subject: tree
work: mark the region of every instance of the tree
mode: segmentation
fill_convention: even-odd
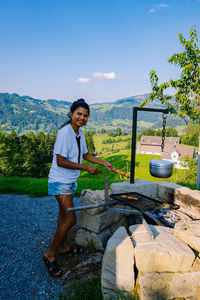
[[[39,133],[36,137],[32,131],[27,135],[18,136],[14,130],[9,134],[0,130],[0,173],[4,176],[39,177],[43,177],[47,176],[48,172],[48,168],[46,164],[48,160],[48,156],[47,149],[45,142],[46,137],[44,133]]]
[[[183,178],[182,179],[180,175],[179,181],[183,180],[186,183],[193,185],[195,185],[196,181],[197,167],[196,161],[193,159],[189,158],[189,156],[184,156],[182,160],[182,166],[186,168],[184,172]]]
[[[117,128],[113,131],[109,131],[108,134],[108,135],[113,137],[120,136],[122,135],[122,131],[121,128]]]
[[[192,124],[190,124],[185,128],[183,136],[181,138],[181,143],[183,144],[190,145],[198,147],[199,141],[200,126],[200,125],[193,126],[195,125]]]
[[[116,128],[115,132],[116,134],[116,136],[121,136],[122,135],[122,131],[121,128]]]
[[[158,98],[162,104],[168,105],[170,113],[174,114],[184,119],[186,123],[200,124],[200,50],[197,45],[198,40],[196,28],[192,27],[190,31],[189,40],[185,39],[181,33],[178,36],[181,45],[185,50],[181,53],[175,54],[167,61],[178,66],[181,70],[180,78],[176,80],[171,79],[167,82],[165,82],[159,85],[158,82],[158,77],[155,70],[151,70],[150,74],[150,78],[152,87],[152,91],[148,99],[140,105],[142,106]],[[169,87],[175,88],[176,92],[174,96],[165,95],[164,92]]]
[[[106,133],[106,131],[103,127],[100,131],[100,134],[102,134]]]
[[[88,135],[88,133],[85,129],[84,133],[85,137],[88,150],[89,153],[93,153],[95,150],[94,142],[93,139],[92,135]]]

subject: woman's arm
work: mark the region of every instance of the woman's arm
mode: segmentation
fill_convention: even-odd
[[[64,168],[76,170],[85,170],[89,173],[95,175],[101,173],[101,171],[97,168],[94,166],[85,164],[75,163],[58,154],[56,155],[57,159],[57,165]]]
[[[98,158],[94,156],[89,153],[87,153],[83,155],[83,158],[88,161],[93,163],[105,166],[109,171],[114,171],[115,169],[115,167],[109,162]]]

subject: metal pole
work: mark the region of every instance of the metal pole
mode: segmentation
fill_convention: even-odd
[[[196,185],[197,188],[200,188],[200,135],[199,137],[199,144],[198,155],[197,170]]]
[[[135,161],[136,147],[136,143],[137,127],[137,113],[138,107],[133,107],[133,113],[132,130],[132,143],[131,160],[131,170],[130,183],[134,183],[135,167]]]

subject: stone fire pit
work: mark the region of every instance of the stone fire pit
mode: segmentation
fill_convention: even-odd
[[[154,222],[150,226],[155,238],[151,240],[146,228],[141,224],[133,223],[131,226],[129,216],[117,213],[106,211],[103,207],[80,212],[78,221],[79,229],[76,236],[76,243],[85,246],[91,245],[95,248],[104,251],[101,280],[104,299],[112,299],[117,295],[122,293],[131,294],[138,293],[141,300],[184,299],[190,299],[200,300],[200,220],[200,193],[170,182],[151,182],[147,180],[136,180],[134,184],[127,182],[115,183],[110,186],[110,193],[114,194],[126,192],[135,192],[170,203],[176,204],[180,207],[173,211],[168,211],[172,216],[171,222],[175,224],[174,228],[167,227],[157,218],[152,217]],[[95,204],[104,201],[104,191],[97,191],[85,190],[82,194],[81,205]]]

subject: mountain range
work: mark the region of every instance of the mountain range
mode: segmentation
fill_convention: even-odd
[[[68,119],[67,114],[71,106],[71,102],[53,99],[43,100],[37,99],[27,96],[20,96],[16,94],[0,93],[0,126],[8,131],[15,129],[18,134],[25,133],[29,131],[37,131],[50,132],[55,129],[59,129],[62,125]],[[100,132],[100,129],[113,130],[119,127],[123,130],[129,132],[131,131],[132,123],[132,115],[133,107],[138,105],[148,98],[149,94],[144,94],[117,100],[113,102],[109,102],[90,104],[91,113],[86,129],[89,130],[94,129]],[[138,118],[137,129],[139,130],[151,127],[157,128],[162,126],[162,117],[160,113],[144,112],[138,112]],[[167,125],[172,126],[182,125],[183,121],[169,115]],[[158,100],[150,104],[151,107],[156,108],[164,108]]]

